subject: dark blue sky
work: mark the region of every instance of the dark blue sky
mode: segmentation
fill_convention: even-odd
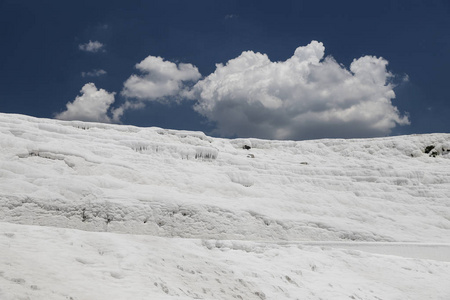
[[[329,55],[348,69],[353,60],[366,55],[381,56],[389,62],[388,70],[397,76],[394,80],[398,86],[394,89],[396,96],[392,103],[400,112],[409,114],[410,125],[395,126],[391,134],[405,134],[439,132],[450,132],[450,99],[448,95],[450,60],[450,1],[444,1],[209,1],[50,1],[0,0],[0,68],[1,72],[0,95],[0,112],[15,113],[51,118],[66,108],[66,103],[74,100],[85,83],[92,82],[99,88],[116,93],[114,107],[118,107],[127,100],[120,92],[129,76],[137,73],[135,65],[150,55],[160,56],[169,61],[194,64],[204,77],[214,72],[216,63],[225,63],[247,50],[267,54],[271,61],[284,61],[292,56],[296,48],[317,40],[325,45],[325,56]],[[125,124],[212,132],[216,124],[192,109],[193,100],[176,103],[147,102],[144,108],[126,111],[121,120]],[[103,43],[105,52],[92,53],[80,50],[78,46],[91,40]],[[95,70],[105,70],[107,74],[97,77],[83,77],[80,73]],[[409,78],[409,82],[401,82],[406,74]]]

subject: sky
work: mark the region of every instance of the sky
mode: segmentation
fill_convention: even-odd
[[[450,2],[446,1],[220,1],[52,1],[0,0],[0,75],[0,112],[25,114],[38,117],[88,121],[202,131],[212,136],[302,140],[307,139],[368,137],[439,132],[450,132],[449,118],[448,73],[450,66]]]

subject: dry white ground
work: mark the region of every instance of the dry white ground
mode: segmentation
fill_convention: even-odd
[[[0,299],[427,299],[450,299],[450,133],[368,139],[328,139],[302,142],[212,138],[201,133],[138,127],[38,119],[19,115],[0,114]],[[432,144],[435,158],[424,152]]]

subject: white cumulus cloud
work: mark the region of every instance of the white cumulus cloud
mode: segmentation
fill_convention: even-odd
[[[95,53],[100,51],[104,51],[104,44],[98,41],[91,41],[91,40],[87,43],[78,45],[79,49],[83,51]]]
[[[73,102],[68,102],[66,106],[66,110],[54,116],[58,119],[67,120],[75,120],[108,123],[112,121],[108,115],[108,111],[111,105],[115,101],[114,97],[115,93],[110,93],[103,89],[97,89],[94,83],[86,83],[81,90],[81,96],[77,96]]]
[[[309,45],[297,48],[293,56],[285,61],[273,62],[264,54],[247,51],[224,64],[217,64],[215,72],[198,82],[189,93],[189,97],[198,101],[195,110],[215,123],[217,133],[226,136],[248,136],[275,139],[296,139],[330,137],[360,137],[381,136],[389,134],[395,126],[409,124],[408,116],[402,116],[392,102],[395,97],[394,85],[389,82],[393,75],[386,68],[388,63],[385,59],[372,56],[365,56],[354,60],[348,69],[336,62],[331,56],[324,58],[325,49],[322,43],[313,40]]]
[[[197,81],[201,76],[197,68],[191,64],[178,63],[178,65],[169,61],[165,61],[162,57],[149,56],[135,66],[143,75],[133,75],[127,79],[121,92],[125,97],[138,99],[144,101],[165,101],[169,97],[176,97],[185,89],[185,82],[193,81]]]
[[[81,72],[82,77],[98,77],[107,74],[107,72],[105,70],[101,69],[94,69],[94,70],[86,72]]]
[[[132,109],[136,109],[144,107],[146,101],[158,101],[167,104],[169,100],[180,101],[185,97],[185,92],[189,89],[188,82],[194,82],[198,81],[201,75],[196,67],[191,64],[180,63],[178,64],[165,60],[160,57],[150,55],[135,66],[140,71],[140,75],[132,74],[125,82],[120,95],[134,99],[134,101],[126,101],[124,104],[113,111],[114,121],[118,121],[126,110]]]

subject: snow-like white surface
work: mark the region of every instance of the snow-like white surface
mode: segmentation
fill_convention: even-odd
[[[297,142],[250,139],[229,140],[208,137],[202,133],[115,125],[38,119],[19,115],[0,114],[0,280],[0,299],[321,299],[448,299],[450,271],[449,255],[450,246],[450,134],[439,134],[348,140],[329,139]],[[423,152],[430,145],[434,146],[435,158]]]
[[[450,264],[431,260],[406,259],[393,256],[378,256],[354,250],[342,250],[318,246],[262,244],[245,241],[213,241],[104,233],[96,233],[67,229],[0,223],[0,265],[2,269],[0,276],[0,299],[89,299],[447,299],[450,294],[449,278]]]

